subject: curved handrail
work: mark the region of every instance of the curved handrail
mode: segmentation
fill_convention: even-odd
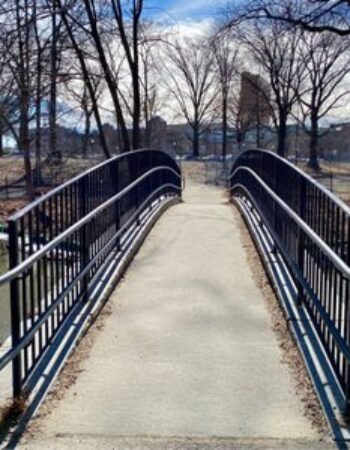
[[[54,303],[53,302],[43,316],[39,318],[32,328],[28,332],[17,344],[16,347],[9,349],[0,359],[0,371],[4,369],[25,347],[34,337],[36,333],[47,320],[55,309],[61,300],[59,297]],[[75,286],[83,277],[93,264],[95,259],[96,259],[105,252],[105,247],[110,246],[117,241],[121,234],[129,227],[130,227],[140,213],[154,196],[164,188],[168,186],[178,190],[182,188],[171,184],[167,184],[159,188],[148,197],[137,210],[109,241],[105,245],[99,252],[99,254],[95,256],[94,260],[90,261],[88,265],[84,270],[69,287],[70,289]]]
[[[270,151],[250,149],[244,152],[234,162],[228,181],[229,193],[240,197],[238,204],[245,214],[250,214],[250,209],[254,210],[262,226],[261,231],[273,244],[273,248],[277,250],[294,284],[290,289],[296,290],[298,306],[305,308],[341,387],[346,404],[350,406],[350,379],[347,374],[350,363],[350,335],[347,329],[350,323],[350,208],[326,188],[286,160]],[[243,207],[244,203],[249,205],[248,210]]]
[[[244,155],[246,155],[252,152],[260,152],[264,154],[267,154],[278,160],[283,164],[287,166],[297,173],[302,177],[312,184],[326,195],[336,204],[346,212],[350,215],[350,207],[341,199],[323,185],[309,175],[297,166],[292,163],[286,159],[270,150],[264,149],[247,149],[239,155],[234,163],[228,180],[232,179],[232,172],[234,171],[236,162]]]
[[[14,268],[6,272],[0,276],[0,286],[10,282],[27,270],[43,256],[58,246],[62,242],[90,221],[109,206],[119,200],[141,182],[155,172],[163,170],[168,170],[172,172],[181,180],[182,178],[176,171],[169,167],[165,166],[159,166],[145,173],[117,194],[106,201],[90,212],[88,214],[61,233],[48,243],[40,248],[39,250],[31,255]]]
[[[281,199],[250,167],[242,166],[235,169],[233,173],[230,175],[229,179],[233,178],[239,171],[245,171],[251,174],[271,197],[275,200],[288,215],[291,218],[299,225],[308,236],[326,255],[334,264],[343,275],[346,278],[350,280],[350,267],[319,237],[302,219]],[[237,185],[235,185],[231,187],[230,186],[229,190],[235,189]]]
[[[181,171],[177,161],[164,151],[156,149],[137,149],[114,156],[86,170],[53,189],[48,192],[39,198],[30,203],[22,208],[17,212],[10,216],[9,220],[13,221],[18,219],[24,215],[33,208],[38,206],[45,201],[49,200],[50,198],[59,193],[72,184],[77,182],[92,173],[99,169],[111,164],[113,162],[132,156],[142,153],[157,153],[162,155],[168,157],[171,162],[176,165],[178,169],[178,173],[181,173]]]
[[[175,197],[181,197],[183,179],[177,162],[167,152],[140,149],[113,157],[75,177],[31,203],[15,214],[8,220],[10,270],[0,277],[0,285],[9,284],[11,293],[11,325],[12,347],[0,360],[0,370],[13,361],[13,392],[16,397],[26,387],[41,358],[49,347],[68,316],[72,315],[80,301],[88,301],[90,294],[99,282],[103,272],[113,258],[121,258],[126,247],[132,245],[132,240],[124,239],[132,228],[140,225],[144,217],[148,217],[159,200],[165,205]]]

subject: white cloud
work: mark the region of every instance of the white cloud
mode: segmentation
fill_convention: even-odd
[[[195,16],[200,17],[207,16],[215,13],[217,3],[209,0],[181,0],[177,2],[176,1],[176,5],[169,9],[168,14],[178,20],[182,20],[188,18],[193,19]]]
[[[185,38],[194,38],[204,36],[208,36],[213,25],[213,19],[209,18],[205,18],[200,20],[193,19],[189,19],[180,21],[175,25],[170,26],[166,29],[175,37],[180,39]]]

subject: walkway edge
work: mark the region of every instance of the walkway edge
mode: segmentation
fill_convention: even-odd
[[[140,226],[131,231],[127,237],[127,240],[133,237],[133,243],[118,262],[112,261],[104,276],[110,280],[103,286],[102,291],[96,288],[89,302],[83,304],[73,317],[68,317],[66,323],[56,337],[52,345],[52,350],[44,359],[50,362],[43,365],[42,369],[34,382],[35,386],[30,386],[32,390],[28,400],[28,404],[27,409],[10,435],[5,439],[8,440],[7,445],[11,448],[17,444],[23,433],[28,423],[33,417],[44,400],[49,391],[59,376],[65,364],[93,324],[142,245],[145,239],[161,216],[171,207],[181,202],[179,197],[166,198],[152,208],[155,208],[145,217],[141,221]],[[104,280],[103,279],[99,282],[102,286]]]
[[[291,333],[296,343],[303,360],[328,423],[334,440],[339,442],[350,441],[350,431],[342,416],[343,399],[336,379],[333,374],[316,333],[304,309],[296,307],[296,294],[295,287],[289,275],[288,270],[280,256],[274,250],[273,242],[264,226],[262,226],[258,213],[253,209],[252,205],[237,197],[233,201],[239,210],[257,250],[266,272],[270,280],[286,319]]]

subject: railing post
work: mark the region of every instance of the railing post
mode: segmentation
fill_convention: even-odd
[[[152,192],[153,194],[153,173],[150,177],[150,187],[149,194],[150,196]],[[151,151],[150,154],[150,168],[153,168],[153,151]],[[153,204],[153,198],[151,198],[150,203],[150,210],[152,210]]]
[[[304,270],[305,248],[305,242],[304,235],[302,231],[299,226],[298,231],[298,268],[300,273],[303,278],[304,276]],[[299,217],[303,220],[305,220],[305,215],[306,193],[306,182],[303,176],[300,178],[299,197]],[[299,281],[296,282],[298,291],[297,296],[297,306],[300,307],[304,300],[304,291],[302,283]]]
[[[18,282],[17,278],[10,282],[11,323],[12,348],[15,348],[19,341],[21,336],[21,318],[19,302],[20,300]],[[15,221],[8,221],[9,237],[9,266],[10,270],[17,266],[19,262],[18,259],[18,235],[16,223]],[[21,354],[18,354],[13,360],[12,365],[13,387],[13,397],[16,398],[21,394],[22,384],[22,367]]]
[[[345,401],[344,414],[348,419],[350,416],[350,364],[347,360],[345,363]],[[349,302],[350,304],[350,299],[348,298],[347,312],[346,321],[347,325],[345,338],[348,349],[350,346],[350,307]],[[347,283],[350,284],[350,282],[348,279]],[[348,294],[349,292],[349,286],[348,289]]]
[[[279,194],[279,186],[278,179],[279,181],[278,174],[278,169],[277,164],[278,166],[278,162],[277,158],[273,158],[274,164],[273,162],[274,170],[274,191],[278,196]],[[275,201],[273,203],[274,209],[274,231],[276,234],[277,236],[277,227],[278,223],[277,210],[277,205]]]
[[[114,194],[118,194],[120,189],[119,176],[119,161],[116,159],[114,163],[114,167],[112,172],[113,174]],[[115,221],[116,233],[119,231],[120,227],[120,200],[115,201]],[[120,235],[116,241],[116,245],[117,251],[121,251],[120,239]]]
[[[140,183],[138,183],[137,187],[136,185],[137,191],[137,198],[136,204],[137,212],[140,206]],[[139,226],[141,225],[140,212],[138,212],[137,217],[137,226]]]
[[[81,244],[81,270],[84,270],[88,263],[89,259],[89,247],[88,224],[84,224],[82,229]],[[85,217],[88,212],[88,197],[88,177],[84,176],[81,180],[80,185],[80,206],[81,218]],[[86,273],[83,277],[82,282],[82,287],[83,293],[82,300],[87,303],[88,299],[89,273]]]
[[[345,294],[345,298],[347,303],[345,306],[346,310],[346,314],[345,321],[346,319],[345,334],[345,340],[348,348],[350,348],[350,280],[346,280]],[[346,361],[345,372],[345,403],[344,414],[347,418],[350,417],[350,362]],[[347,243],[345,251],[346,251],[346,261],[349,267],[350,265],[350,218],[348,218],[347,223]]]

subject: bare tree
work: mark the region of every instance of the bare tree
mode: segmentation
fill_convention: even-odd
[[[211,48],[200,42],[189,40],[183,46],[178,42],[175,44],[167,47],[167,54],[169,62],[164,69],[164,79],[167,86],[177,103],[181,112],[192,130],[193,155],[198,158],[199,152],[200,137],[210,125],[214,119],[214,105],[217,98],[217,94],[214,88],[215,79],[214,66],[214,56]]]
[[[342,37],[330,32],[325,32],[321,34],[307,34],[302,37],[302,56],[304,60],[303,64],[306,66],[307,79],[304,91],[299,100],[305,130],[310,136],[310,152],[308,165],[314,170],[319,170],[318,155],[319,125],[319,121],[338,105],[341,99],[348,95],[350,91],[341,85],[350,70],[349,39]]]
[[[51,30],[50,37],[51,35],[50,48],[50,70],[49,83],[50,87],[49,100],[49,157],[52,162],[59,162],[62,157],[61,151],[57,146],[57,88],[59,65],[60,56],[59,45],[59,36],[62,23],[58,13],[56,0],[51,0],[53,1],[48,3],[49,10],[51,17]]]
[[[81,111],[83,119],[83,130],[81,142],[81,154],[84,159],[87,156],[89,144],[91,136],[93,122],[92,124],[94,109],[93,103],[91,100],[87,86],[83,81],[81,77],[81,74],[78,67],[77,72],[77,77],[74,81],[74,85],[69,79],[66,84],[66,89],[67,95],[73,102],[77,104],[77,108]],[[103,79],[100,74],[97,73],[95,77],[91,77],[91,84],[94,90],[94,98],[98,101],[102,95],[104,90],[104,86]]]
[[[99,12],[96,7],[95,0],[84,0],[84,4],[90,28],[89,33],[94,44],[99,62],[105,78],[113,104],[118,125],[120,128],[122,136],[124,148],[125,151],[129,151],[131,147],[126,123],[119,94],[118,81],[113,75],[112,64],[108,59],[108,53],[103,41],[103,33],[101,32]]]
[[[18,106],[18,100],[15,89],[16,84],[9,72],[5,61],[5,65],[1,65],[0,72],[0,90],[1,94],[0,101],[0,156],[3,156],[4,150],[4,139],[5,135],[10,133],[17,142],[18,138],[16,127],[19,121]],[[0,58],[2,61],[3,55],[0,50]]]
[[[275,112],[274,118],[278,133],[277,153],[284,156],[286,151],[287,125],[287,121],[292,111],[300,96],[300,87],[305,77],[305,67],[303,63],[303,58],[300,58],[300,47],[302,31],[295,29],[288,29],[281,23],[277,21],[265,21],[254,20],[240,32],[240,38],[250,52],[253,62],[261,69],[268,79],[272,94],[272,105]]]
[[[254,18],[278,20],[300,27],[308,31],[315,32],[322,32],[327,31],[342,36],[346,36],[350,35],[350,4],[349,0],[252,0],[243,6],[243,11],[238,11],[234,19],[231,24],[244,20]]]
[[[74,27],[71,20],[69,20],[68,13],[61,0],[57,0],[62,20],[75,53],[78,59],[81,71],[82,79],[88,90],[91,101],[96,123],[99,133],[102,148],[106,158],[110,158],[110,153],[106,139],[104,134],[102,121],[99,108],[98,101],[96,97],[93,81],[86,57],[83,49],[79,41],[76,33],[74,33]]]
[[[161,83],[161,78],[156,64],[157,52],[160,42],[165,41],[163,34],[152,22],[144,22],[142,24],[142,40],[140,44],[140,74],[141,96],[143,108],[143,115],[145,131],[144,136],[144,144],[147,148],[151,145],[152,139],[152,131],[150,127],[150,122],[159,112],[163,105],[163,99],[159,87]]]
[[[141,18],[143,10],[143,0],[133,0],[125,2],[118,0],[113,0],[109,3],[100,3],[93,0],[83,0],[84,8],[83,15],[86,15],[87,23],[80,26],[91,40],[98,60],[103,72],[113,104],[117,123],[121,133],[125,151],[141,146],[141,137],[140,126],[142,105],[141,100],[140,77],[140,42]],[[124,108],[125,104],[119,79],[114,69],[115,62],[110,56],[111,35],[119,40],[123,54],[117,56],[125,60],[132,89],[131,101],[127,103],[126,113],[131,112],[132,128],[132,134],[130,142]]]
[[[213,48],[216,64],[216,71],[221,93],[221,105],[222,127],[222,157],[226,159],[227,147],[228,121],[229,105],[231,91],[238,71],[237,65],[238,53],[238,47],[233,45],[227,33],[225,33],[217,36],[213,41]]]
[[[131,7],[129,11],[131,16],[131,31],[129,37],[127,29],[128,26],[125,17],[126,13],[122,5],[121,0],[112,0],[111,2],[114,16],[118,29],[121,41],[129,68],[132,83],[133,97],[133,103],[132,120],[133,124],[132,143],[132,147],[135,149],[140,147],[141,143],[140,125],[141,115],[141,107],[140,74],[140,39],[141,17],[143,10],[143,0],[132,0]]]
[[[228,114],[229,122],[235,131],[235,137],[238,147],[238,151],[242,151],[242,145],[246,134],[249,128],[249,124],[242,119],[242,104],[239,92],[237,89],[230,97],[230,100],[228,108]]]
[[[33,200],[34,194],[32,168],[30,153],[30,143],[29,128],[31,117],[30,109],[33,87],[34,62],[32,49],[33,39],[33,10],[31,0],[13,0],[0,3],[0,11],[3,28],[2,31],[2,38],[7,51],[8,61],[7,59],[8,68],[14,81],[18,106],[19,116],[19,128],[18,132],[14,133],[19,147],[23,153],[24,157],[24,166],[28,198]]]

